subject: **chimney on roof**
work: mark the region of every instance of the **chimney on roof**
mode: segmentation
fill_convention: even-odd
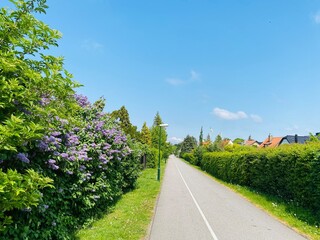
[[[251,135],[249,135],[248,140],[248,141],[252,140]]]
[[[271,142],[272,140],[272,136],[269,132],[268,141]]]
[[[298,136],[299,135],[295,134],[294,139],[295,143],[298,143]]]

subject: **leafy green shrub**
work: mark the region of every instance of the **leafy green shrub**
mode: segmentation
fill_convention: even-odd
[[[5,230],[13,221],[11,216],[5,213],[14,209],[27,210],[34,206],[38,205],[43,195],[40,190],[46,187],[52,187],[52,182],[53,182],[50,178],[46,178],[42,177],[38,174],[32,170],[27,170],[26,174],[21,174],[14,170],[8,170],[5,174],[0,168],[0,232]]]
[[[196,160],[194,154],[192,153],[184,153],[182,156],[183,159],[191,163],[192,164],[194,164]]]
[[[107,114],[103,113],[104,101],[100,100],[93,104],[89,104],[86,97],[75,95],[73,89],[80,85],[71,80],[72,76],[63,68],[63,58],[45,55],[41,51],[57,45],[57,39],[61,37],[59,32],[51,29],[32,15],[46,12],[46,0],[11,1],[17,9],[11,10],[0,8],[1,23],[0,28],[0,166],[0,211],[0,239],[71,239],[74,231],[101,214],[125,192],[133,188],[140,170],[139,162],[141,155],[140,146],[129,141],[116,122]]]
[[[32,239],[70,239],[71,233],[104,211],[125,192],[133,188],[139,173],[140,152],[139,147],[131,143],[133,150],[129,148],[129,143],[119,127],[110,116],[102,112],[104,105],[103,99],[92,105],[83,96],[75,96],[82,108],[74,117],[83,127],[73,126],[65,120],[57,117],[51,120],[52,131],[35,144],[29,157],[28,166],[40,172],[54,180],[55,189],[44,189],[42,204],[28,212],[22,212],[17,209],[12,211],[12,217],[17,227],[13,229],[7,229],[2,233],[7,239],[24,238],[26,235]]]
[[[147,153],[146,159],[147,163],[147,167],[150,168],[156,168],[158,167],[159,155],[159,150],[155,148],[150,148],[148,152]],[[160,151],[160,158],[162,161],[163,156],[162,151]]]
[[[200,166],[200,165],[202,161],[203,155],[206,151],[206,150],[203,146],[199,146],[195,149],[194,149],[193,153],[195,160],[194,158],[194,162],[191,163],[198,166]]]
[[[201,165],[202,169],[216,177],[228,182],[248,186],[262,192],[277,196],[310,209],[318,216],[320,222],[320,178],[319,174],[320,170],[320,143],[310,144],[301,145],[293,145],[285,146],[274,149],[256,149],[233,152],[227,152],[205,153]]]

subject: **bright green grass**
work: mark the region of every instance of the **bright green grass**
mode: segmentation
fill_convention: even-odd
[[[241,194],[245,198],[258,207],[262,209],[296,231],[310,239],[315,240],[320,240],[320,230],[316,220],[312,213],[307,210],[285,201],[279,198],[265,194],[259,193],[249,188],[245,187],[224,182],[216,178],[205,172],[204,173],[218,182],[223,185],[229,188],[235,192]],[[186,161],[184,161],[198,170],[203,172],[200,167],[195,166]]]
[[[95,222],[89,227],[78,232],[77,239],[84,240],[136,240],[142,239],[147,235],[149,226],[153,216],[156,200],[160,190],[160,184],[156,179],[157,173],[157,169],[145,169],[137,181],[137,185],[136,189],[124,195],[116,204],[112,211],[101,219]],[[161,168],[161,178],[163,177],[164,169],[163,165]]]
[[[253,190],[243,186],[235,185],[223,182],[223,184],[240,194],[253,203],[257,206],[263,209],[271,215],[275,216],[279,220],[303,235],[311,239],[317,240],[320,239],[320,230],[316,224],[316,220],[312,214],[312,213],[306,210],[291,203],[289,203],[279,198],[259,193]]]

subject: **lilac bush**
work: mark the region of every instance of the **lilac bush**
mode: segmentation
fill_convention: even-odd
[[[122,195],[126,191],[132,188],[139,173],[139,164],[140,156],[129,147],[130,143],[115,121],[108,114],[102,113],[104,103],[102,99],[91,105],[85,97],[77,95],[75,97],[82,109],[74,116],[77,126],[66,120],[58,117],[53,117],[49,131],[42,139],[36,141],[32,154],[19,153],[16,157],[22,162],[54,180],[55,188],[43,190],[43,202],[38,207],[29,212],[16,212],[17,225],[25,226],[30,219],[42,219],[38,226],[34,226],[33,231],[51,239],[68,239],[70,231],[76,229],[103,211]]]

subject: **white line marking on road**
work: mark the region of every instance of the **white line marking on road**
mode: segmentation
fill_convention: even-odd
[[[204,214],[201,209],[198,203],[193,195],[184,178],[182,175],[181,171],[180,170],[176,164],[175,162],[175,165],[183,181],[191,196],[195,204],[203,219],[210,233],[214,240],[218,240],[217,236],[216,235],[210,225]]]

